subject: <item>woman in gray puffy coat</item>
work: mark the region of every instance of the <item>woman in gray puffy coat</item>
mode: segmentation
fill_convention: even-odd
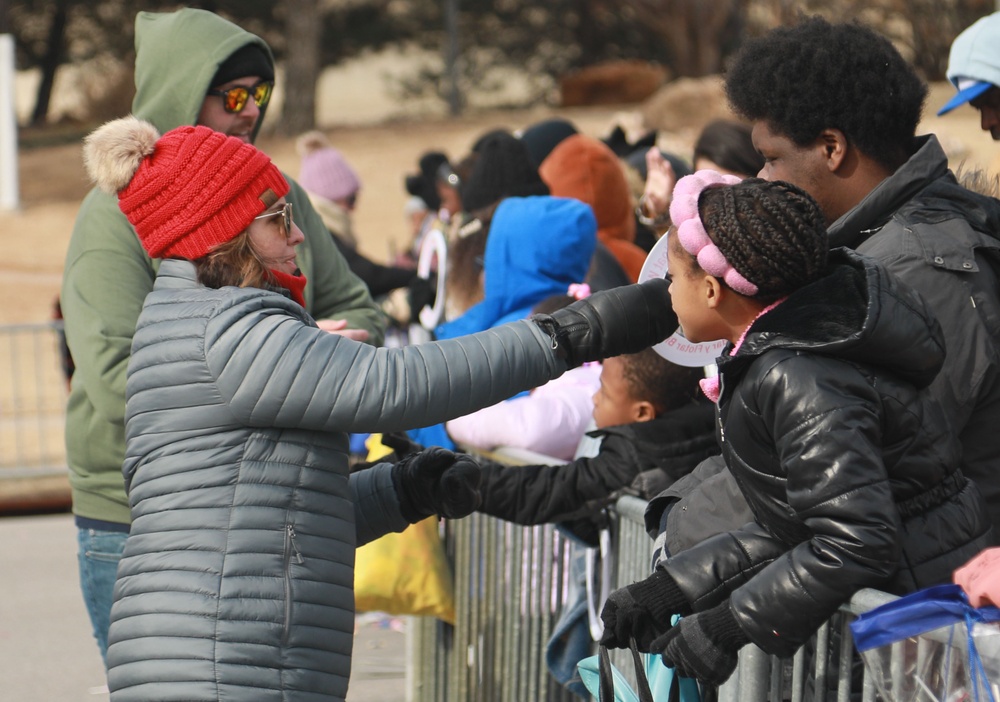
[[[150,256],[164,259],[137,325],[128,372],[125,473],[133,524],[118,571],[108,649],[109,684],[113,700],[342,700],[347,692],[353,633],[353,568],[355,547],[432,514],[461,518],[479,506],[479,468],[472,460],[438,448],[348,475],[348,433],[399,430],[446,420],[495,403],[512,394],[543,383],[579,363],[644,348],[668,335],[671,318],[665,280],[596,295],[554,314],[516,322],[477,335],[400,349],[377,349],[319,329],[300,304],[306,282],[295,266],[295,246],[303,239],[285,199],[288,185],[267,156],[240,140],[200,127],[180,127],[160,137],[150,124],[128,117],[106,125],[86,139],[85,160],[96,184],[114,194]]]

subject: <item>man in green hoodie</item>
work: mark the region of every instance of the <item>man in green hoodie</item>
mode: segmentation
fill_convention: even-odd
[[[131,518],[121,470],[125,454],[125,379],[133,332],[145,297],[152,289],[159,262],[148,258],[114,198],[94,188],[83,201],[75,223],[65,263],[61,297],[67,341],[76,364],[67,410],[66,443],[75,518],[78,529],[81,586],[101,654],[105,655],[114,579]],[[135,96],[132,108],[134,115],[155,125],[162,134],[178,126],[201,124],[252,143],[258,132],[273,88],[275,60],[265,41],[212,13],[194,8],[170,13],[138,13],[136,20]],[[301,187],[285,174],[292,188],[287,200],[294,205],[295,221],[306,237],[296,257],[307,283],[304,293],[307,308],[323,329],[379,344],[383,337],[383,320],[365,285],[350,271]]]

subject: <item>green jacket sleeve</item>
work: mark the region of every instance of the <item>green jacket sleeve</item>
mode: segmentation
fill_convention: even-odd
[[[320,217],[313,208],[305,192],[295,181],[285,174],[292,189],[286,198],[293,203],[295,221],[305,234],[305,241],[300,247],[298,258],[300,267],[307,280],[305,294],[308,312],[316,319],[346,319],[350,328],[365,329],[370,333],[369,343],[380,345],[384,338],[384,316],[373,300],[365,284],[352,272],[343,256],[338,250],[328,230]]]

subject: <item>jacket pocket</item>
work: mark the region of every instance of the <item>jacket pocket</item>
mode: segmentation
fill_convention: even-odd
[[[296,543],[295,527],[289,524],[285,528],[285,535],[283,553],[284,604],[284,610],[282,636],[282,643],[287,644],[290,633],[292,614],[293,592],[293,579],[291,573],[292,563],[300,564],[304,561]]]

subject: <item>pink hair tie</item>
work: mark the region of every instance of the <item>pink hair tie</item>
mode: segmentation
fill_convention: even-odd
[[[568,289],[567,294],[577,300],[585,299],[591,295],[591,289],[589,285],[585,283],[578,284],[574,283],[569,286]]]
[[[683,248],[697,259],[699,266],[706,272],[725,281],[728,286],[737,292],[745,295],[752,296],[758,294],[758,287],[749,281],[730,264],[716,244],[711,241],[699,216],[698,209],[698,197],[705,188],[715,185],[734,185],[742,180],[736,176],[721,174],[715,171],[704,169],[682,178],[678,181],[674,189],[669,211],[672,222],[676,225],[678,238]]]

